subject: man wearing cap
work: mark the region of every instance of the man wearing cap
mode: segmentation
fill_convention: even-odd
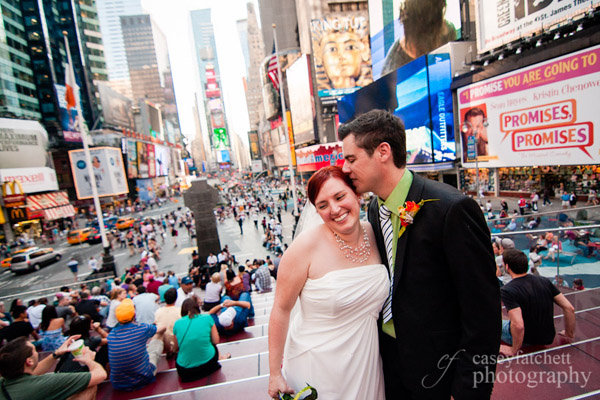
[[[181,281],[181,285],[177,291],[177,298],[175,306],[180,307],[187,298],[191,298],[193,295],[193,279],[188,276],[184,276]]]
[[[106,379],[106,372],[102,366],[94,361],[95,353],[84,347],[81,355],[77,356],[74,360],[88,367],[89,372],[66,373],[51,373],[60,357],[69,351],[69,347],[79,335],[69,337],[56,351],[41,360],[34,346],[23,335],[11,341],[0,350],[0,373],[3,377],[0,381],[0,400],[21,399],[35,400],[90,399],[96,399],[97,385]]]
[[[234,334],[243,330],[247,325],[247,319],[254,316],[254,314],[250,294],[247,292],[242,292],[238,301],[231,300],[228,296],[224,296],[222,303],[212,308],[209,312],[213,318],[219,334],[226,336]]]
[[[130,391],[138,389],[154,381],[157,370],[157,364],[163,349],[163,335],[166,328],[162,327],[158,328],[154,325],[135,322],[135,307],[132,299],[125,299],[116,307],[115,314],[118,323],[108,336],[108,344],[109,360],[111,368],[110,375],[111,383],[115,389]]]

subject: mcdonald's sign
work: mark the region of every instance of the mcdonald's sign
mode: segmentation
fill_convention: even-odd
[[[12,181],[7,181],[2,184],[2,192],[4,203],[6,208],[20,207],[24,207],[26,198],[25,193],[20,182],[16,180]],[[17,187],[20,193],[16,192]],[[10,189],[10,194],[8,193]]]
[[[7,210],[11,224],[15,224],[19,222],[27,220],[27,217],[26,208],[22,207],[16,207],[8,208],[7,206]]]

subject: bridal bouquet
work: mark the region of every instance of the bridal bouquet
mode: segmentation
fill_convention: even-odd
[[[289,394],[281,394],[280,392],[280,400],[300,400],[302,394],[310,390],[311,392],[308,396],[303,398],[302,400],[314,400],[318,399],[318,394],[316,389],[308,384],[307,385],[307,386],[301,390],[293,397]]]

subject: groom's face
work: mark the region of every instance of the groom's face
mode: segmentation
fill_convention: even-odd
[[[345,161],[343,167],[343,171],[349,175],[358,193],[365,193],[370,191],[375,192],[374,187],[380,174],[378,170],[378,166],[375,160],[363,148],[359,147],[356,143],[354,134],[350,134],[343,139],[343,149]]]

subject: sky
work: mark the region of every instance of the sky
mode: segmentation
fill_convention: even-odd
[[[194,48],[189,10],[211,8],[216,42],[225,110],[230,133],[237,134],[247,145],[248,139],[249,122],[242,77],[246,75],[246,67],[236,27],[236,21],[247,17],[246,6],[247,0],[142,0],[142,7],[151,14],[167,38],[176,97],[181,128],[182,133],[191,140],[195,135],[195,128],[193,112],[195,92],[201,93]]]

